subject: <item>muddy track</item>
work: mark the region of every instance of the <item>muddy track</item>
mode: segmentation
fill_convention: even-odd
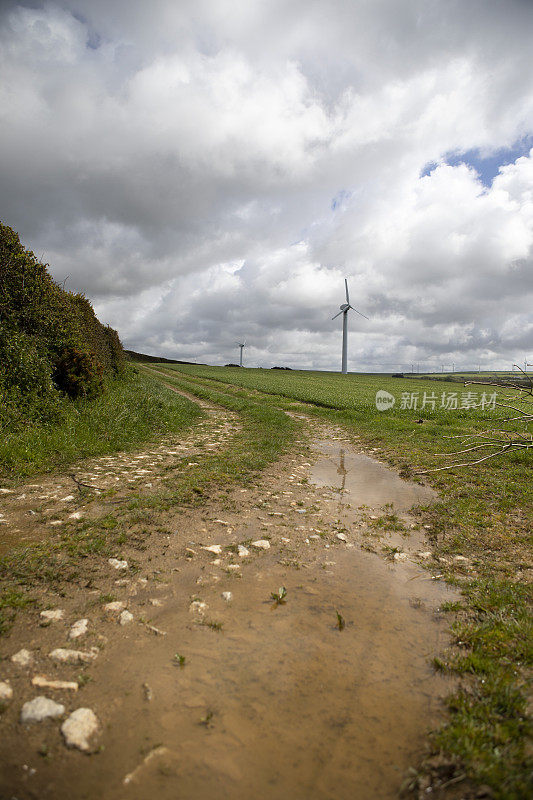
[[[12,630],[1,642],[1,679],[13,689],[0,721],[1,797],[51,799],[71,798],[190,798],[338,800],[345,798],[396,798],[407,768],[420,763],[428,732],[442,717],[441,698],[450,685],[433,671],[429,659],[447,645],[446,624],[437,610],[441,601],[454,598],[435,571],[422,568],[431,558],[420,520],[408,512],[413,504],[431,502],[431,490],[401,480],[394,472],[369,458],[340,429],[313,421],[308,440],[301,438],[293,452],[265,472],[256,486],[206,501],[203,507],[152,512],[144,531],[144,549],[135,551],[136,572],[132,571],[125,544],[125,563],[88,565],[88,581],[43,596],[41,607],[58,613],[43,617],[39,609],[19,614]],[[209,447],[218,447],[239,425],[233,416],[212,407],[198,443],[198,429],[180,445],[171,442],[141,454],[95,460],[76,476],[85,483],[121,483],[117,499],[128,496],[128,480],[138,489],[152,490],[178,459],[182,470],[184,453],[198,461]],[[39,485],[41,526],[54,515],[73,526],[69,502],[59,497],[69,484],[56,476]],[[98,729],[86,739],[87,752],[66,746],[60,729],[66,717],[80,707],[93,711]],[[23,724],[19,721],[23,704],[41,695],[64,707],[58,718]],[[67,664],[49,654],[60,648],[83,652],[86,663]],[[8,527],[18,505],[29,486],[6,496]],[[101,497],[84,497],[83,515],[103,514]],[[34,678],[78,684],[76,689],[32,686]],[[86,632],[72,639],[72,624],[87,619]],[[10,660],[23,648],[29,652],[27,666]]]

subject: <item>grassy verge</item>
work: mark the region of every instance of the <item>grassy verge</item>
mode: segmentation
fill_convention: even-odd
[[[526,709],[533,659],[533,627],[531,611],[531,539],[533,512],[533,482],[531,478],[531,457],[526,453],[514,453],[479,465],[429,474],[424,478],[440,491],[441,501],[424,512],[426,522],[432,522],[428,535],[438,570],[463,590],[461,606],[450,608],[454,647],[444,658],[436,659],[435,666],[461,676],[460,687],[448,700],[450,720],[433,738],[434,749],[455,763],[455,774],[491,787],[491,796],[500,800],[522,800],[531,796],[533,765],[526,746],[532,729]],[[412,476],[414,466],[429,469],[454,461],[436,454],[453,450],[457,446],[446,437],[468,433],[494,425],[505,413],[474,410],[446,411],[431,408],[378,412],[373,401],[377,390],[382,389],[400,397],[402,392],[425,392],[462,391],[454,384],[433,383],[369,376],[362,377],[312,374],[184,367],[165,367],[166,374],[185,374],[203,390],[225,383],[223,391],[263,403],[265,407],[291,408],[295,400],[306,403],[307,413],[342,424],[378,450],[376,454]]]
[[[61,422],[54,424],[30,424],[14,432],[4,431],[0,444],[0,476],[5,480],[18,480],[24,477],[62,467],[83,457],[96,456],[131,448],[162,435],[178,433],[197,421],[202,414],[196,405],[168,390],[157,380],[130,368],[124,378],[107,382],[105,393],[93,400],[65,401]]]

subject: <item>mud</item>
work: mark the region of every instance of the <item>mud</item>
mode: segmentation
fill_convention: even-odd
[[[60,800],[66,797],[223,799],[360,800],[396,798],[407,767],[416,765],[423,754],[427,732],[443,718],[440,698],[450,690],[449,682],[434,672],[429,659],[447,646],[446,622],[437,610],[441,602],[455,597],[417,557],[424,531],[408,512],[409,505],[429,502],[433,496],[425,487],[407,483],[378,462],[365,457],[335,430],[324,428],[311,456],[305,449],[266,473],[258,487],[234,493],[235,508],[212,504],[164,520],[172,535],[152,535],[136,576],[125,573],[119,577],[103,566],[95,589],[48,599],[66,610],[65,620],[40,630],[30,616],[21,617],[1,649],[6,656],[25,646],[35,651],[35,669],[24,672],[5,661],[0,678],[10,678],[16,696],[1,719],[2,788],[6,796]],[[69,711],[82,705],[94,709],[102,724],[100,751],[90,756],[64,749],[56,721],[23,728],[17,720],[21,704],[36,694],[28,683],[35,672],[64,680],[77,676],[80,667],[53,666],[46,655],[52,647],[64,646],[69,624],[84,613],[90,617],[90,631],[82,648],[100,647],[98,659],[83,671],[88,678],[74,699],[61,691],[53,694]],[[95,595],[112,590],[134,616],[135,623],[123,629],[96,605]],[[375,530],[372,512],[392,506],[401,515],[402,531]],[[275,604],[270,595],[286,586],[286,603]],[[257,539],[268,540],[270,548],[262,551],[251,544]],[[244,544],[251,555],[239,559],[236,545]],[[202,549],[215,543],[223,549],[219,556]],[[346,627],[337,629],[338,611]],[[230,603],[221,595],[231,591]],[[179,667],[177,654],[186,658]]]

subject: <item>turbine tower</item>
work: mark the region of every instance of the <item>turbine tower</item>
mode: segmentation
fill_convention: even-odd
[[[240,357],[239,366],[242,367],[243,365],[243,350],[246,345],[246,340],[242,343],[236,342],[240,349]]]
[[[366,319],[370,319],[350,305],[347,279],[345,279],[346,303],[343,303],[340,307],[340,311],[332,318],[333,320],[343,313],[343,329],[342,352],[342,374],[347,374],[347,351],[348,329],[347,319],[349,310],[351,309]]]

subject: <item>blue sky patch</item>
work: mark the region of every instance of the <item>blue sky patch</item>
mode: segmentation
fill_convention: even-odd
[[[500,167],[513,163],[521,156],[527,156],[533,144],[533,135],[528,135],[519,140],[510,148],[503,148],[499,149],[488,156],[482,156],[478,147],[461,153],[454,152],[446,153],[442,161],[451,166],[456,166],[463,163],[477,171],[483,184],[490,188],[494,177],[498,174]],[[439,162],[428,162],[421,171],[420,178],[428,175],[437,167]]]

